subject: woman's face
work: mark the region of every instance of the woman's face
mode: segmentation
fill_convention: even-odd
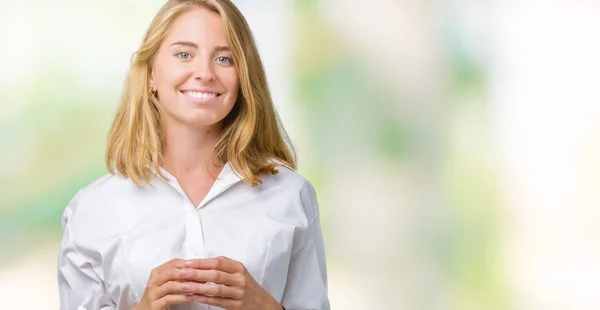
[[[160,103],[164,110],[167,123],[175,122],[195,127],[207,127],[218,123],[226,117],[232,109],[238,96],[239,82],[237,71],[233,63],[233,58],[226,37],[226,28],[218,14],[203,8],[194,8],[178,17],[173,23],[157,53],[150,78],[150,85],[155,87]]]

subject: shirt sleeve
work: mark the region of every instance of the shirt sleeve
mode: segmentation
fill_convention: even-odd
[[[310,183],[306,182],[300,192],[300,202],[307,215],[312,215],[306,227],[298,231],[295,237],[292,255],[288,271],[288,275],[282,301],[282,305],[288,310],[330,310],[330,305],[327,290],[327,273],[324,246],[318,211],[318,204],[315,191]]]
[[[113,310],[117,308],[106,291],[104,283],[93,268],[92,259],[79,251],[74,242],[74,233],[71,228],[70,221],[72,213],[82,192],[79,192],[68,205],[64,212],[62,221],[63,237],[59,252],[58,263],[58,282],[60,298],[60,310]]]

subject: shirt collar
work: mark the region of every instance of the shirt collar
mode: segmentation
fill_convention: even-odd
[[[207,195],[197,208],[199,208],[203,206],[211,200],[224,192],[229,188],[238,182],[243,180],[239,175],[235,173],[228,161],[224,166]],[[185,193],[178,182],[176,178],[163,168],[159,166],[159,170],[163,176],[167,179],[169,185],[175,189],[181,194],[187,197]],[[149,167],[154,174],[159,175],[154,168]]]

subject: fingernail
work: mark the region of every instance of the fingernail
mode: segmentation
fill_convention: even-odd
[[[194,300],[194,296],[192,295],[187,295],[187,299],[190,301],[193,301]]]
[[[190,284],[186,282],[187,283],[183,283],[183,290],[188,291],[190,288]]]
[[[192,266],[192,262],[190,261],[186,261],[185,264],[186,267],[191,267]]]
[[[185,277],[190,275],[190,272],[187,270],[181,269],[180,271],[180,275],[181,277]]]

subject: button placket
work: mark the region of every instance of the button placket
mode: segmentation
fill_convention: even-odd
[[[204,236],[200,216],[197,211],[190,202],[186,199],[184,203],[185,212],[186,220],[186,237],[185,244],[187,259],[196,258],[204,258]]]
[[[185,216],[185,222],[186,236],[183,245],[184,259],[204,258],[203,252],[204,244],[204,238],[202,226],[199,215],[196,209],[193,205],[176,179],[167,173],[169,179],[169,183],[179,194],[182,200],[182,206]]]

